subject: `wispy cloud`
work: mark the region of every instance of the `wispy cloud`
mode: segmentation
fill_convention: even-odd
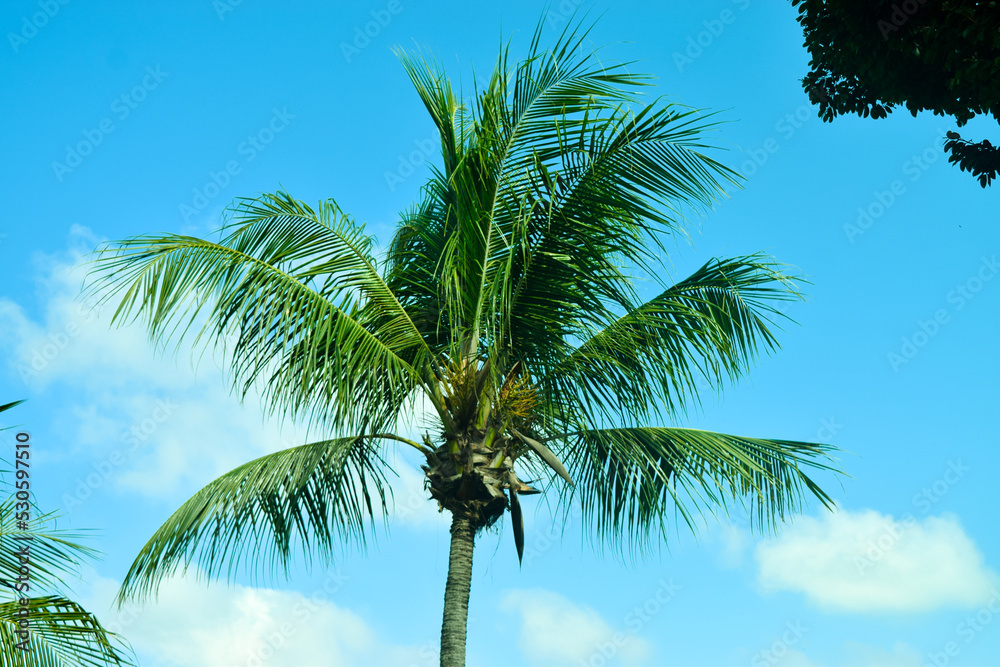
[[[0,316],[7,324],[0,332],[0,348],[8,362],[8,373],[21,380],[27,396],[65,390],[67,408],[59,418],[68,444],[45,453],[48,457],[70,461],[79,471],[62,498],[63,510],[71,512],[94,496],[107,493],[128,493],[177,503],[219,475],[255,457],[329,436],[288,421],[265,417],[266,410],[257,394],[250,392],[242,403],[232,392],[221,359],[183,347],[175,355],[156,352],[141,325],[111,328],[112,307],[95,310],[80,298],[89,253],[102,241],[88,229],[77,225],[71,231],[66,252],[36,256],[39,303],[22,303],[0,298]],[[397,524],[435,526],[443,520],[422,486],[422,472],[400,457],[389,455],[401,478],[394,481]],[[429,407],[424,400],[416,400],[401,428],[413,437],[424,424]]]
[[[192,569],[187,576],[168,580],[161,586],[157,600],[140,606],[127,604],[120,610],[113,609],[111,603],[120,582],[94,576],[84,601],[90,609],[96,612],[110,630],[125,634],[145,667],[352,667],[394,665],[429,667],[437,662],[433,645],[397,646],[380,637],[361,616],[332,602],[330,589],[336,590],[336,580],[309,593],[242,586],[206,585]]]
[[[947,607],[971,608],[983,602],[1000,580],[995,572],[986,566],[982,554],[954,516],[929,517],[919,520],[910,515],[898,519],[872,510],[838,511],[818,518],[800,517],[778,538],[760,543],[756,549],[759,582],[765,590],[798,591],[823,608],[850,612],[925,612]]]
[[[591,658],[603,658],[602,663],[641,664],[651,654],[651,646],[643,639],[620,628],[614,628],[595,610],[584,605],[578,605],[560,594],[542,589],[512,590],[503,599],[501,609],[518,612],[522,620],[518,643],[524,659],[539,665],[591,664]],[[603,647],[611,655],[602,654]]]

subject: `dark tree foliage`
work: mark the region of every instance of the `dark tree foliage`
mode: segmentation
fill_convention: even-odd
[[[823,120],[831,121],[838,115],[855,113],[863,117],[884,118],[897,107],[904,107],[913,115],[928,109],[936,115],[953,116],[960,128],[976,115],[990,115],[1000,123],[1000,3],[993,1],[947,0],[791,0],[799,13],[798,20],[804,30],[805,44],[811,56],[810,71],[802,81]],[[1000,148],[985,140],[977,142],[964,139],[956,132],[948,132],[945,147],[950,162],[973,174],[984,188],[1000,173]]]

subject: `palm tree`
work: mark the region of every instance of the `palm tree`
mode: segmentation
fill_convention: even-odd
[[[133,665],[119,637],[105,630],[96,617],[77,603],[53,591],[65,584],[62,577],[78,568],[82,558],[96,555],[93,550],[71,541],[73,534],[47,526],[55,517],[51,514],[37,514],[28,496],[13,494],[0,502],[0,663],[6,667],[93,667]],[[14,459],[20,462],[16,470],[29,470],[21,464],[30,464],[30,449],[18,449]],[[0,405],[0,412],[7,411],[23,401]],[[22,489],[31,485],[18,476]],[[50,591],[48,595],[37,595],[42,591]],[[27,570],[22,569],[27,557]]]
[[[253,460],[211,482],[181,506],[147,542],[124,579],[118,601],[153,594],[162,579],[195,562],[210,576],[265,562],[287,568],[296,545],[328,561],[345,538],[363,541],[376,516],[389,516],[387,446],[415,448],[423,457],[428,495],[453,517],[441,641],[441,665],[463,665],[474,540],[509,511],[519,558],[524,542],[520,496],[541,491],[524,481],[532,477],[565,508],[578,501],[592,535],[622,547],[642,547],[665,538],[672,515],[692,527],[699,511],[743,501],[756,527],[773,528],[811,496],[831,502],[805,471],[828,468],[829,450],[820,444],[741,437],[671,426],[696,399],[699,380],[718,386],[743,376],[759,354],[777,347],[772,327],[782,301],[799,297],[784,269],[763,255],[712,260],[682,281],[666,285],[659,253],[665,233],[683,231],[686,210],[710,207],[737,175],[706,154],[705,132],[713,126],[699,112],[660,100],[641,105],[637,94],[648,78],[600,61],[584,47],[588,31],[576,25],[563,33],[549,52],[542,48],[540,23],[525,60],[511,66],[507,47],[470,104],[461,104],[442,68],[419,53],[397,53],[440,134],[442,155],[417,205],[403,214],[386,251],[331,199],[311,207],[282,191],[234,203],[217,241],[171,234],[134,237],[100,248],[89,289],[102,303],[115,298],[114,323],[142,321],[157,346],[187,339],[222,347],[238,394],[258,388],[269,413],[302,418],[329,437]],[[432,407],[424,437],[408,438],[398,433],[399,420],[414,410],[419,398]],[[653,298],[641,299],[632,277],[656,280],[661,288]]]

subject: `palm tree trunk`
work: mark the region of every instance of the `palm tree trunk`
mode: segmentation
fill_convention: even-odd
[[[440,667],[465,667],[465,658],[468,606],[471,584],[475,527],[471,520],[458,514],[453,514],[448,575],[446,584],[441,641]]]

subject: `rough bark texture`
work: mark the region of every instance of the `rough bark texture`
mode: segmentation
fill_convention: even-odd
[[[469,597],[470,593],[474,540],[476,528],[473,520],[458,512],[453,514],[449,566],[445,593],[443,622],[441,640],[441,667],[465,667],[466,638]]]
[[[513,471],[513,459],[502,449],[498,450],[485,445],[481,433],[474,433],[447,443],[428,456],[428,465],[423,467],[428,480],[430,494],[444,509],[470,518],[477,528],[489,527],[502,517],[509,504],[503,489],[517,478]],[[451,450],[453,444],[456,451]]]

